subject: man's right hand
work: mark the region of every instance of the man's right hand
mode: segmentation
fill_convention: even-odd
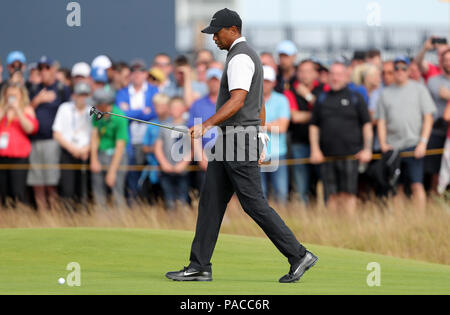
[[[325,160],[325,158],[321,150],[319,149],[313,149],[311,152],[310,162],[313,164],[320,164],[324,162]]]
[[[35,98],[36,98],[36,103],[38,104],[45,103],[49,103],[53,102],[56,98],[56,93],[53,91],[48,91],[44,89],[40,91]]]
[[[90,168],[91,172],[96,173],[102,172],[101,171],[102,167],[98,160],[99,159],[92,159],[90,163]]]
[[[169,163],[163,163],[160,165],[162,172],[167,173],[173,173],[174,171],[174,166]]]
[[[380,146],[382,153],[385,153],[394,149],[393,148],[391,145],[387,144],[380,144]]]
[[[430,51],[434,49],[435,49],[435,45],[433,44],[432,43],[432,39],[436,37],[434,36],[433,36],[429,38],[425,41],[424,46],[423,46],[426,51]]]
[[[124,102],[121,102],[119,105],[120,109],[123,111],[128,111],[130,107],[128,103]]]

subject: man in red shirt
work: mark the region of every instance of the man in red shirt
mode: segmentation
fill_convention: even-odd
[[[7,82],[0,96],[0,164],[28,164],[28,160],[31,150],[31,144],[28,136],[37,132],[38,128],[38,122],[35,116],[34,109],[30,106],[27,92],[25,87]],[[0,171],[0,200],[3,205],[8,197],[15,201],[25,202],[26,181],[27,177],[27,170],[19,169],[9,168]]]
[[[283,92],[290,102],[291,116],[291,122],[289,128],[291,143],[290,145],[292,158],[297,159],[308,158],[310,155],[309,132],[309,123],[311,119],[313,106],[318,96],[321,92],[329,90],[329,86],[318,83],[319,74],[314,61],[307,59],[300,62],[297,69],[296,78],[289,90]],[[293,174],[296,190],[302,202],[306,204],[309,202],[309,193],[312,189],[317,176],[310,164],[298,164],[293,167]]]
[[[447,43],[437,43],[433,44],[433,38],[437,37],[429,37],[425,42],[421,50],[416,57],[415,60],[426,82],[430,78],[434,76],[442,74],[442,53],[448,49],[449,47]],[[425,60],[425,54],[429,51],[431,51],[435,49],[438,56],[439,64],[435,65]]]

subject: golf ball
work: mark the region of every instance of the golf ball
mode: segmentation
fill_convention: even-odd
[[[58,283],[62,285],[63,284],[65,283],[65,279],[63,278],[59,278],[58,281]]]

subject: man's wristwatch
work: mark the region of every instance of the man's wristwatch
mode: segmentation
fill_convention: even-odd
[[[305,96],[305,100],[310,103],[311,102],[313,101],[314,97],[315,96],[311,93],[310,93]]]
[[[428,139],[423,137],[420,139],[420,142],[426,145],[428,144]]]

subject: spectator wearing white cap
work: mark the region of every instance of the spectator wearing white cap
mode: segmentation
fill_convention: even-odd
[[[60,163],[76,165],[86,164],[89,157],[90,147],[90,138],[92,130],[92,125],[89,113],[90,109],[86,101],[91,92],[89,84],[85,82],[80,82],[75,85],[72,100],[61,105],[58,109],[55,120],[53,124],[53,137],[59,144],[61,148],[61,154]],[[77,202],[86,201],[87,193],[87,175],[85,171],[77,170],[66,170],[61,170],[60,191],[60,196],[69,200]]]
[[[81,82],[90,83],[90,79],[89,79],[91,71],[91,67],[86,63],[84,62],[80,62],[73,65],[71,72],[72,82],[73,86]]]
[[[292,84],[295,79],[296,69],[295,63],[296,61],[298,51],[295,45],[292,41],[286,40],[279,44],[277,48],[277,52],[279,57],[279,65],[277,79],[277,83],[274,90],[282,94],[285,90],[289,90]]]
[[[90,74],[91,80],[91,86],[92,92],[94,92],[99,89],[109,89],[107,73],[105,69],[97,67],[93,67]]]
[[[97,68],[108,69],[112,67],[112,63],[110,59],[107,56],[103,55],[99,55],[92,61],[91,66],[93,68]]]
[[[114,74],[113,64],[111,60],[108,56],[104,55],[99,55],[93,60],[91,64],[91,68],[100,68],[106,71],[108,82],[112,82]]]
[[[270,140],[267,146],[266,160],[286,160],[287,148],[286,134],[289,126],[290,116],[290,109],[288,99],[282,94],[274,91],[276,80],[276,74],[273,68],[269,66],[263,66],[264,78],[264,97],[266,112],[266,126]],[[284,165],[278,167],[276,171],[272,172],[261,172],[262,184],[263,191],[266,196],[268,195],[268,185],[271,184],[273,191],[273,195],[278,202],[282,203],[286,203],[288,198],[288,167]]]

